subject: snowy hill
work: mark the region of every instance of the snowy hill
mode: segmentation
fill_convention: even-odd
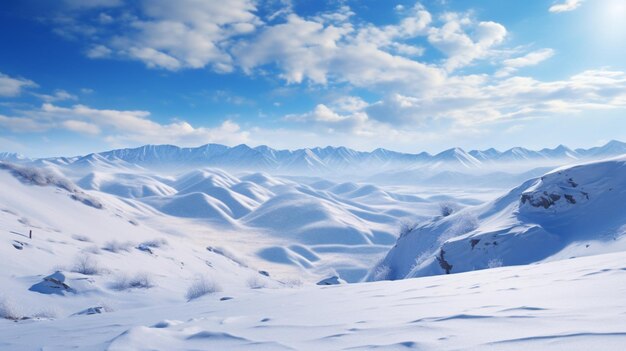
[[[149,218],[158,216],[158,212],[142,203],[95,191],[84,191],[66,178],[46,170],[13,168],[5,165],[0,171],[0,230],[0,255],[3,259],[0,281],[2,287],[0,302],[3,317],[9,318],[7,301],[19,301],[21,317],[52,318],[69,315],[90,309],[124,309],[130,307],[148,306],[173,299],[184,299],[191,285],[201,278],[219,285],[220,289],[233,290],[248,289],[248,280],[253,279],[263,285],[276,286],[282,284],[264,275],[234,256],[207,249],[216,246],[214,242],[186,231],[174,223],[158,227],[149,225]]]
[[[275,275],[285,277],[301,275],[314,282],[329,275],[340,275],[342,279],[352,282],[361,280],[380,254],[387,251],[396,238],[401,224],[433,216],[437,204],[406,192],[391,191],[368,184],[325,182],[325,189],[316,189],[313,183],[320,184],[316,179],[311,185],[262,173],[247,173],[236,176],[222,170],[203,168],[173,176],[160,176],[141,168],[132,169],[123,165],[116,169],[114,164],[107,162],[95,171],[91,169],[74,169],[68,172],[65,167],[50,163],[43,168],[36,167],[14,166],[28,171],[22,178],[41,178],[38,182],[68,192],[70,197],[88,203],[101,203],[104,212],[115,211],[115,215],[151,228],[155,233],[175,231],[194,241],[201,240],[205,246],[236,247],[240,257]],[[46,192],[47,188],[25,186],[9,187],[10,172],[1,192],[12,198],[1,203],[12,212],[12,203],[28,197],[19,194],[23,191],[35,194],[39,191]],[[29,231],[29,221],[9,230],[20,233]],[[75,212],[60,205],[56,211],[65,216]],[[40,214],[20,214],[37,221]],[[77,232],[73,230],[62,235],[69,238]],[[15,167],[7,164],[7,173]],[[40,176],[49,173],[55,176]],[[45,200],[51,204],[56,201]]]
[[[394,279],[462,272],[504,265],[519,265],[578,256],[626,250],[626,213],[623,208],[626,201],[626,156],[613,159],[558,169],[538,178],[529,180],[505,195],[487,204],[463,210],[446,217],[440,217],[422,224],[399,238],[397,243],[387,255],[369,274],[369,280]]]

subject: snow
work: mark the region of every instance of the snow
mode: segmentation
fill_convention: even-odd
[[[204,296],[189,302],[179,301],[132,309],[86,315],[82,314],[50,320],[12,322],[0,321],[0,347],[4,349],[21,350],[39,349],[60,350],[75,348],[95,350],[149,350],[215,349],[240,350],[412,350],[511,350],[530,349],[553,350],[622,350],[626,340],[626,325],[623,316],[626,312],[626,288],[623,283],[626,278],[625,253],[617,253],[528,266],[509,267],[458,274],[397,281],[327,286],[308,286],[297,288],[251,290],[231,295],[222,293]]]
[[[432,215],[436,209],[435,204],[404,191],[388,191],[371,185],[352,183],[351,192],[341,195],[328,190],[318,190],[305,184],[263,173],[248,173],[238,176],[216,169],[200,169],[173,176],[163,176],[123,167],[118,171],[107,166],[102,169],[66,172],[76,183],[63,175],[64,168],[48,164],[45,169],[26,166],[7,166],[10,172],[0,170],[3,187],[0,198],[0,226],[7,234],[8,258],[23,250],[22,258],[42,260],[39,269],[25,274],[45,275],[51,273],[56,265],[66,271],[76,257],[86,251],[107,257],[100,265],[108,267],[109,253],[133,257],[161,257],[167,250],[170,262],[179,262],[168,269],[179,269],[183,258],[210,246],[233,252],[236,262],[249,262],[252,270],[267,270],[275,277],[289,280],[299,276],[312,283],[331,274],[340,274],[341,278],[353,282],[363,279],[369,269],[394,241],[401,221],[412,221]],[[32,243],[23,238],[32,228],[36,241],[45,240],[46,246],[38,245],[35,255]],[[160,267],[150,265],[149,272],[156,277],[164,275]],[[189,269],[188,276],[192,276],[206,263],[201,259],[198,267]],[[170,244],[155,248],[144,243],[165,241]],[[28,170],[26,177],[15,173],[15,169]],[[90,212],[85,204],[102,204]],[[114,280],[115,269],[111,269],[110,280]],[[73,199],[90,199],[86,201],[66,201]],[[39,185],[32,187],[30,179]],[[45,259],[38,258],[48,251]],[[64,249],[59,254],[57,246]]]
[[[0,318],[0,349],[17,350],[46,349],[52,350],[205,349],[249,350],[392,349],[446,350],[591,349],[621,350],[626,342],[625,305],[626,243],[626,156],[588,163],[585,152],[564,147],[539,152],[581,162],[549,171],[484,173],[484,182],[517,181],[521,184],[507,192],[495,185],[473,189],[466,173],[444,169],[450,165],[475,170],[502,154],[494,150],[468,153],[457,148],[436,156],[401,154],[379,149],[371,154],[333,147],[288,151],[259,147],[210,145],[199,148],[152,146],[77,157],[42,160],[19,159],[19,164],[0,163]],[[416,186],[404,179],[393,185],[353,177],[319,177],[315,172],[321,168],[344,170],[371,164],[408,167],[395,175],[408,175],[425,170],[412,164],[420,159],[423,165],[443,162],[427,176],[448,179],[430,186]],[[262,157],[250,171],[237,172],[205,167],[209,155],[214,165],[228,161],[243,166],[249,157]],[[297,176],[276,174],[283,158],[307,165],[311,174]],[[183,165],[178,173],[169,168],[178,162]],[[443,203],[453,211],[440,212]],[[614,142],[607,149],[620,150]]]

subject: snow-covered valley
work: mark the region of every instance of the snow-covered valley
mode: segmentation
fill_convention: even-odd
[[[29,160],[5,155],[0,167],[0,256],[4,258],[0,275],[0,348],[5,349],[230,349],[516,349],[541,345],[542,349],[588,349],[599,343],[607,350],[619,350],[626,337],[623,307],[626,241],[626,158],[621,156],[601,161],[577,160],[535,178],[526,168],[515,173],[488,173],[493,185],[475,187],[451,177],[454,186],[415,184],[410,178],[391,184],[340,177],[305,176],[243,170],[238,172],[204,167],[174,171],[94,155],[71,160]],[[508,177],[525,179],[512,190],[501,185],[512,181]]]

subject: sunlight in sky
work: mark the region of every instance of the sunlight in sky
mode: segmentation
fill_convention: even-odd
[[[615,41],[626,37],[626,1],[622,0],[595,0],[599,3],[598,10],[599,14],[597,14],[598,18],[596,22],[599,26],[600,31],[607,37],[604,39],[617,45],[624,46],[624,42],[619,42]],[[604,38],[600,38],[601,41]]]

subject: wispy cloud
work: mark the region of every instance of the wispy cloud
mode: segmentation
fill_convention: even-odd
[[[549,8],[549,12],[557,13],[564,12],[572,11],[576,9],[582,5],[583,1],[584,0],[566,0],[554,4],[550,7]]]
[[[504,60],[503,63],[504,67],[495,74],[498,77],[505,77],[510,75],[516,72],[519,68],[537,65],[555,55],[555,50],[548,48],[544,49],[536,50],[521,56]]]
[[[24,89],[29,88],[37,87],[36,83],[30,80],[24,78],[16,77],[11,77],[0,72],[0,97],[15,97],[21,94]]]

